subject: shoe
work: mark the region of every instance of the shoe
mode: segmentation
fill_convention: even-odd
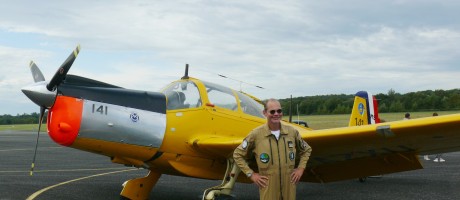
[[[441,162],[445,162],[445,160],[441,158],[438,160]]]
[[[427,154],[426,156],[425,154],[424,159],[425,160],[430,160],[430,159]]]
[[[433,162],[439,162],[439,159],[437,158],[433,160],[435,161]]]

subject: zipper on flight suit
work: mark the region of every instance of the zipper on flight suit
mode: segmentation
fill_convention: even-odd
[[[272,147],[271,138],[269,138],[269,142],[270,150],[271,155],[270,155],[272,159],[271,160],[272,165],[274,165],[273,160],[273,154]]]
[[[283,137],[285,152],[285,163],[287,164],[288,163],[287,160],[287,156],[288,154],[286,146],[287,146],[286,143],[285,138]]]
[[[277,147],[278,153],[278,157],[279,163],[278,161],[279,170],[279,174],[280,190],[280,199],[283,200],[283,192],[282,188],[283,190],[282,178],[281,161],[281,157],[279,147],[279,140],[276,140]],[[282,137],[281,133],[280,132],[280,137]],[[284,141],[284,136],[283,139]]]

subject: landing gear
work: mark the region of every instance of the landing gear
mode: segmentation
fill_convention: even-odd
[[[123,184],[123,189],[121,193],[121,198],[134,200],[135,199],[143,200],[148,199],[150,193],[153,187],[161,176],[161,174],[153,171],[149,171],[149,173],[146,177],[134,179],[129,180],[124,183]]]
[[[234,198],[230,195],[233,188],[236,180],[238,176],[241,171],[232,158],[228,158],[230,159],[227,159],[227,167],[224,179],[223,180],[221,185],[209,188],[204,191],[203,196],[203,200],[207,200],[228,199],[232,199]]]

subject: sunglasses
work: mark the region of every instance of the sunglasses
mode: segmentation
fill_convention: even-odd
[[[276,114],[275,113],[275,112],[279,114],[283,113],[282,112],[282,109],[277,109],[279,110],[271,110],[268,112],[272,115]]]

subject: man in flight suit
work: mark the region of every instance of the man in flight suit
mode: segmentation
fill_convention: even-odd
[[[282,115],[282,110],[279,101],[275,99],[269,99],[265,104],[263,113],[267,119],[267,123],[254,129],[250,133],[235,150],[233,156],[235,162],[244,173],[259,187],[260,199],[269,200],[292,200],[296,198],[296,185],[302,176],[312,150],[310,146],[302,139],[298,131],[292,127],[281,123]],[[248,160],[256,159],[258,170],[258,174],[248,166]],[[295,167],[296,159],[299,159],[299,163],[296,169]]]

